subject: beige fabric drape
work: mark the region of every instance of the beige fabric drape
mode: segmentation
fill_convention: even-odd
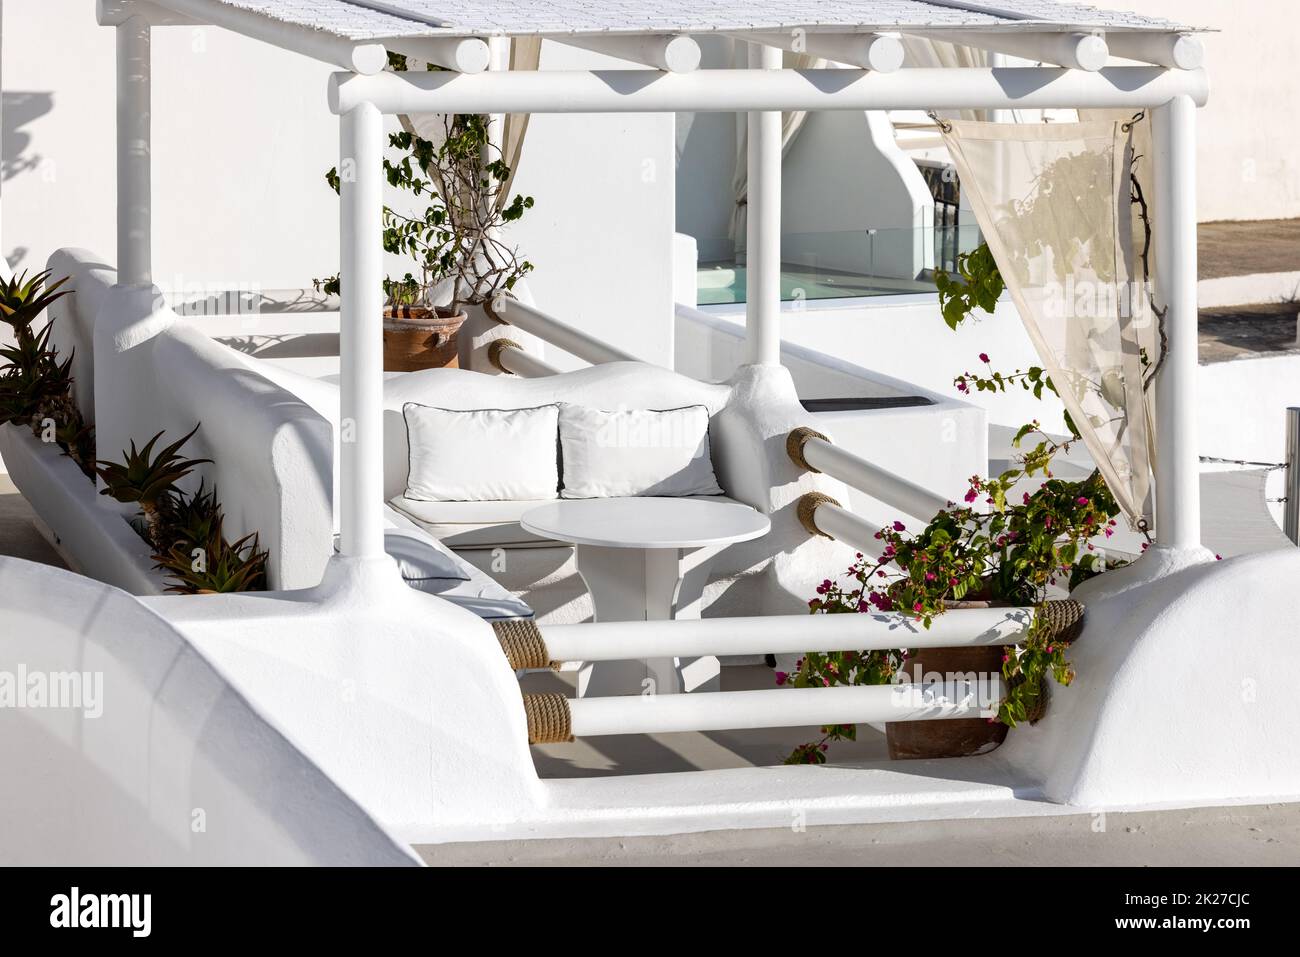
[[[502,158],[511,170],[510,176],[496,196],[495,203],[498,210],[503,209],[512,199],[511,192],[529,123],[530,114],[507,114],[503,124],[501,148]],[[445,116],[441,114],[399,114],[398,119],[403,130],[437,144],[441,143],[445,135]],[[511,38],[508,69],[534,71],[539,67],[542,38],[538,37]],[[418,68],[423,69],[424,65],[419,63]]]
[[[1132,205],[1129,172],[1134,146],[1133,132],[1125,123],[1017,124],[953,121],[945,125],[944,138],[977,219],[1026,328],[1071,417],[1120,506],[1135,527],[1149,523],[1151,395],[1144,389],[1144,363],[1158,362],[1151,333],[1156,321],[1144,286],[1134,235],[1141,227]]]
[[[747,220],[748,150],[748,114],[744,112],[735,113],[736,121],[736,148],[733,179],[733,190],[734,202],[730,226],[730,234],[738,254],[745,249]],[[807,118],[807,111],[783,112],[781,134],[782,156],[787,152]],[[783,57],[783,68],[799,70],[806,69],[822,69],[829,65],[826,60],[806,54],[784,52]],[[745,58],[746,62],[737,64],[738,68],[747,67],[747,44],[737,41],[733,59]]]

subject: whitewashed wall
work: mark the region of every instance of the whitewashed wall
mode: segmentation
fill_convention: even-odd
[[[1198,216],[1201,221],[1289,218],[1300,216],[1300,128],[1293,120],[1300,107],[1300,72],[1296,68],[1296,47],[1300,34],[1295,22],[1297,7],[1294,0],[1254,0],[1233,3],[1226,0],[1102,0],[1096,5],[1160,16],[1216,31],[1202,36],[1211,83],[1210,103],[1199,112]]]
[[[324,102],[329,66],[214,28],[165,27],[153,31],[154,278],[163,289],[301,289],[338,268],[338,204],[322,176],[338,159],[338,124]],[[672,116],[536,117],[516,183],[537,202],[515,233],[537,270],[530,285],[539,306],[653,361],[670,362],[672,347],[671,245],[673,229]],[[115,258],[114,30],[96,25],[93,0],[8,0],[4,4],[4,199],[3,256],[16,268],[40,269],[54,249],[76,245]],[[547,44],[543,66],[619,65],[617,61]]]

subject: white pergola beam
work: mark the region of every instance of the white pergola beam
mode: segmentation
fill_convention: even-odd
[[[746,264],[746,362],[760,365],[779,365],[781,342],[780,317],[782,301],[780,280],[781,276],[782,118],[780,110],[748,111],[747,119]],[[748,48],[749,66],[752,71],[780,71],[782,64],[782,53],[778,48],[754,44]]]
[[[118,284],[128,286],[149,286],[152,282],[151,240],[151,25],[143,17],[130,17],[115,25],[116,47],[117,246]]]
[[[193,18],[196,22],[213,25],[302,55],[338,66],[344,70],[361,75],[373,75],[383,71],[387,63],[387,51],[383,43],[371,41],[354,41],[326,32],[280,21],[242,9],[219,3],[209,3],[204,0],[157,0],[152,5]]]
[[[440,37],[436,38],[413,38],[386,40],[384,45],[393,52],[419,59],[458,73],[477,74],[487,70],[490,64],[491,54],[488,43],[481,38],[467,37]]]
[[[383,202],[383,115],[371,104],[359,104],[340,118],[340,246],[341,250],[340,329],[340,553],[349,558],[377,558],[384,555],[383,534],[383,276],[382,218]]]
[[[1111,54],[1122,58],[1182,70],[1199,70],[1204,64],[1204,46],[1198,38],[1184,34],[1156,34],[1139,32],[1109,33],[1107,40]]]
[[[785,33],[734,33],[732,37],[754,44],[762,44],[795,53],[802,53],[880,73],[890,73],[900,69],[904,60],[904,49],[898,37],[871,33],[852,34],[810,33],[801,30]]]
[[[684,34],[642,35],[589,34],[585,35],[555,35],[547,38],[557,42],[641,64],[653,69],[674,73],[691,73],[699,68],[701,61],[701,50],[696,40]]]
[[[1092,72],[1100,71],[1107,63],[1110,51],[1105,38],[1098,34],[1084,33],[1030,32],[936,31],[932,32],[917,32],[921,36],[1017,57],[1040,63],[1053,64],[1064,68]]]
[[[1182,549],[1195,548],[1201,545],[1200,470],[1197,439],[1198,311],[1196,112],[1192,99],[1182,95],[1152,110],[1153,155],[1162,240],[1155,245],[1158,297],[1167,309],[1164,322],[1168,350],[1156,379],[1157,449],[1154,470],[1157,544]]]
[[[1208,80],[1204,71],[1174,71],[1152,66],[1108,67],[1095,73],[1044,67],[984,68],[915,68],[884,75],[861,70],[702,70],[689,74],[653,74],[632,70],[591,71],[487,72],[474,76],[439,73],[387,73],[371,76],[334,75],[329,86],[330,110],[342,113],[362,102],[371,102],[385,113],[490,113],[747,112],[753,110],[794,110],[1147,108],[1186,94],[1198,107],[1208,101]]]

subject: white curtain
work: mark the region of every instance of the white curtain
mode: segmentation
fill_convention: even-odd
[[[1136,528],[1150,525],[1151,409],[1145,381],[1159,361],[1158,323],[1141,261],[1143,226],[1132,198],[1131,170],[1139,135],[1137,123],[1109,121],[1060,124],[1002,124],[958,120],[945,123],[944,136],[969,201],[1030,337],[1071,418],[1121,508]],[[1149,181],[1143,185],[1146,196],[1154,192]]]

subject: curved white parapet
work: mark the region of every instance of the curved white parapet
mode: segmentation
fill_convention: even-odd
[[[0,788],[0,863],[33,865],[318,864],[390,865],[414,863],[416,859],[273,725],[175,629],[125,592],[59,569],[0,556]]]
[[[546,800],[529,751],[523,703],[516,679],[489,624],[468,610],[407,586],[391,558],[360,559],[334,556],[319,587],[302,591],[149,598],[142,600],[183,634],[318,766],[390,830],[410,843],[425,842],[448,828],[471,825],[489,828],[536,816]]]
[[[1079,676],[1068,689],[1054,689],[1049,716],[1037,726],[1014,729],[996,755],[1041,784],[1044,797],[1057,802],[1094,809],[1162,804],[1185,806],[1220,803],[1255,803],[1300,797],[1300,696],[1293,685],[1300,670],[1300,550],[1286,549],[1217,562],[1194,564],[1155,581],[1089,599],[1084,633],[1070,651]]]

